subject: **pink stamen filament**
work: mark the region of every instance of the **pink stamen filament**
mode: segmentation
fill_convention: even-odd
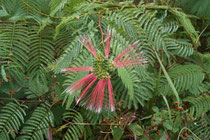
[[[96,102],[97,113],[98,112],[100,112],[102,108],[104,96],[104,93],[106,84],[106,80],[102,80],[102,82],[101,89],[99,89],[98,94],[98,102]],[[98,103],[98,104],[97,105],[97,103]]]
[[[90,74],[77,81],[71,85],[69,87],[67,91],[71,93],[75,92],[76,90],[83,86],[86,86],[88,84],[88,80],[89,81],[95,77],[93,73]]]
[[[83,96],[89,89],[94,83],[97,79],[97,77],[95,77],[91,83],[85,88],[77,100],[77,105],[78,103],[81,99]]]
[[[108,78],[107,81],[108,88],[109,96],[109,101],[111,109],[111,111],[114,111],[114,107],[113,96],[113,90],[110,78]]]
[[[140,48],[132,49],[132,47],[129,51],[124,54],[124,56],[125,56],[132,53],[132,54],[136,54],[136,51]]]
[[[138,64],[138,66],[143,66],[143,63],[147,63],[148,62],[144,59],[138,59],[134,60],[131,60],[123,62],[118,63],[117,62],[116,67],[123,67],[124,66],[125,67],[130,66],[134,66]]]
[[[116,63],[119,59],[123,57],[125,53],[126,53],[134,46],[139,42],[134,42],[130,47],[126,48],[123,52],[118,55],[114,61]]]
[[[96,51],[92,44],[93,43],[87,42],[86,41],[86,46],[92,54],[96,57]]]
[[[122,62],[116,63],[119,64],[129,63],[138,62],[142,63],[146,60],[142,58],[143,59],[133,59]]]
[[[78,67],[74,68],[67,68],[62,70],[62,72],[75,71],[91,71],[92,69],[92,67]]]
[[[123,58],[125,59],[119,60],[119,62],[126,61],[130,59],[132,59],[136,58],[134,59],[139,58],[143,58],[138,54],[134,54],[134,55],[127,57]]]
[[[95,88],[94,89],[92,96],[92,99],[90,105],[90,109],[92,110],[95,105],[96,101],[96,98],[98,94],[98,92],[101,88],[103,80],[99,80]]]
[[[96,50],[89,39],[88,41],[88,38],[83,38],[79,41],[94,55],[92,56],[96,57]]]

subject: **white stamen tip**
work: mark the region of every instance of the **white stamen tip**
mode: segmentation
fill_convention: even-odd
[[[135,42],[134,43],[135,46],[139,41],[139,40]]]
[[[70,94],[74,93],[73,92],[72,88],[70,88],[66,91]]]
[[[78,104],[80,100],[81,99],[77,99],[76,104]]]
[[[91,106],[90,104],[89,109],[92,110],[93,108],[92,104]]]
[[[111,106],[111,112],[114,112],[115,109],[114,106]]]
[[[100,111],[101,113],[101,108],[99,108],[95,111],[99,113]]]
[[[66,69],[62,69],[61,72],[61,73],[66,72]]]

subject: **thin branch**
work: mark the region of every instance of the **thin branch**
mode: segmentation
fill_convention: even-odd
[[[105,51],[105,48],[103,36],[103,31],[101,27],[101,12],[99,10],[98,14],[99,18],[99,26],[98,24],[101,34],[101,36],[102,44]]]
[[[196,45],[199,40],[201,36],[207,28],[209,26],[207,25],[202,31],[198,37],[195,43]]]
[[[0,21],[0,23],[3,23],[1,24],[5,23],[12,24],[17,23],[15,24],[20,23],[25,24],[29,24],[41,26],[43,25],[39,23],[30,22],[26,21],[19,21],[15,22],[11,21]],[[52,27],[56,27],[56,25],[51,25],[53,24],[49,25],[46,25]]]
[[[39,11],[33,8],[27,3],[23,0],[20,1],[25,4],[25,6],[32,10],[33,11],[43,16],[49,17],[57,19],[61,19],[65,17],[61,17],[51,16],[49,15]]]
[[[137,8],[137,6],[133,5],[129,6],[125,6],[112,3],[105,3],[111,6],[115,6],[120,8],[124,7],[122,8]],[[97,3],[104,4],[104,2],[96,1],[94,2]]]
[[[116,126],[120,126],[120,124],[116,124],[108,123],[100,123],[102,124],[98,123],[95,124],[91,123],[74,123],[70,122],[67,124],[71,124],[82,125],[95,125],[108,126],[113,126],[111,125]]]
[[[67,123],[56,128],[55,127],[56,133],[61,131],[67,127],[69,126],[67,125],[78,125],[89,126],[93,125],[104,126],[120,126],[120,124],[105,123],[100,123],[102,124],[98,123],[94,123],[96,124],[90,123],[77,123],[69,122]]]
[[[22,100],[16,99],[17,101],[24,102],[36,103],[40,103],[44,101],[40,100]],[[12,98],[0,98],[0,100],[15,100]]]
[[[108,132],[100,131],[100,133],[108,134],[113,132]]]
[[[180,137],[182,132],[184,129],[189,131],[196,139],[197,140],[201,140],[199,137],[188,128],[187,127],[183,127],[180,131],[178,135],[178,136],[177,140],[179,140]]]
[[[202,30],[202,31],[198,37],[195,43],[193,43],[195,51],[196,51],[196,54],[199,59],[200,60],[203,71],[204,72],[206,72],[202,59],[199,54],[197,49],[197,45],[196,45],[199,40],[201,35],[203,34],[206,29],[207,29],[208,25]]]

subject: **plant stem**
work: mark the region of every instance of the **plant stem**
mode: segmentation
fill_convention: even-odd
[[[171,114],[170,106],[169,105],[167,100],[165,96],[163,96],[163,98],[167,106],[168,110],[169,117],[170,121],[172,121]]]
[[[158,78],[156,82],[156,86],[153,97],[150,102],[149,108],[149,112],[151,112],[153,104],[155,100],[155,98],[157,94],[159,86],[160,80],[161,70],[161,66],[159,69]]]
[[[193,135],[196,139],[197,140],[202,140],[192,132],[189,128],[185,127],[184,127],[180,130],[177,140],[179,140],[179,138],[181,134],[181,132],[185,129],[189,131],[189,132],[193,134]]]
[[[69,122],[65,124],[60,126],[56,129],[56,133],[63,130],[65,128],[69,125],[73,124],[74,125],[84,125],[85,126],[89,125],[93,125],[96,126],[94,125],[105,126],[120,126],[120,124],[104,123],[99,124],[101,123],[94,123],[96,124],[90,123],[77,123]]]
[[[16,99],[17,101],[24,102],[36,103],[40,103],[44,101],[38,100],[22,100]],[[0,98],[0,100],[14,100],[14,98]]]
[[[155,49],[154,50],[154,51],[156,55],[161,67],[166,78],[169,84],[169,85],[174,93],[174,94],[176,97],[178,102],[178,106],[180,106],[180,99],[177,91],[173,83],[166,70],[160,59],[160,58],[157,53]]]
[[[99,18],[99,26],[98,24],[101,34],[101,36],[102,44],[105,52],[105,48],[103,36],[103,31],[101,27],[101,12],[99,10],[98,14]]]
[[[58,17],[49,15],[39,11],[33,8],[27,3],[23,0],[20,1],[27,7],[33,11],[43,16],[49,17],[57,19],[61,19],[65,17]]]

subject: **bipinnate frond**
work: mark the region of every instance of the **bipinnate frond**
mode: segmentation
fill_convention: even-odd
[[[35,139],[44,140],[44,132],[46,132],[50,127],[54,125],[54,118],[52,113],[50,109],[50,105],[47,103],[43,103],[35,109],[31,115],[31,117],[25,122],[23,127],[21,131],[21,136],[18,137],[18,139]]]
[[[10,135],[14,140],[16,138],[16,134],[17,134],[21,126],[25,121],[24,118],[26,115],[25,109],[29,108],[28,107],[22,103],[17,102],[19,101],[14,100],[14,102],[11,102],[7,104],[2,108],[1,107],[0,114],[0,139],[10,139]]]
[[[67,129],[65,134],[64,137],[65,140],[79,140],[79,139],[81,136],[84,130],[84,125],[80,125],[82,122],[83,124],[83,118],[81,114],[77,111],[73,109],[70,109],[66,111],[63,115],[63,120],[65,120],[65,121],[68,125],[67,124]]]

